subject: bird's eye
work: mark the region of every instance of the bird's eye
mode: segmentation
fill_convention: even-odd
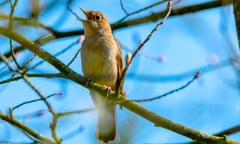
[[[100,20],[101,18],[101,16],[97,15],[95,16],[96,20]]]

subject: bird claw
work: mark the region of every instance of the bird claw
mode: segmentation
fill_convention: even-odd
[[[105,86],[102,86],[106,89],[107,93],[105,100],[106,102],[108,98],[111,93],[112,89],[110,86],[103,85]]]
[[[92,80],[88,78],[86,78],[86,86],[90,86],[89,85]]]

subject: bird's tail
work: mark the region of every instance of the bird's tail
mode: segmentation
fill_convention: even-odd
[[[98,121],[96,133],[96,138],[100,141],[104,141],[102,142],[107,143],[110,141],[115,141],[117,138],[117,134],[116,117],[116,107],[114,104],[110,104],[106,103],[106,100],[102,99],[102,97],[98,94],[94,92],[92,93],[91,91],[91,94],[93,97],[94,102],[98,110]]]

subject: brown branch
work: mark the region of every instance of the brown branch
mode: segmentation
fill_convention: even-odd
[[[214,135],[218,136],[222,136],[229,135],[239,132],[240,132],[240,125],[235,125],[237,126],[234,126],[225,130],[222,131]]]
[[[222,131],[215,134],[213,135],[215,136],[219,136],[224,137],[234,134],[238,132],[240,132],[240,125],[236,125],[236,126],[228,128],[228,129]],[[200,142],[190,141],[192,142],[186,142],[183,144],[204,144]]]
[[[115,30],[125,28],[129,28],[129,27],[138,25],[151,22],[155,22],[161,18],[162,18],[165,16],[166,12],[164,11],[160,11],[151,14],[144,17],[134,19],[119,23],[118,22],[111,24],[113,30]],[[204,3],[194,5],[186,6],[179,8],[173,9],[171,13],[170,17],[193,13],[201,11],[206,10],[213,8],[221,7],[222,5],[222,1],[218,0],[214,1],[212,1]],[[83,34],[83,30],[72,30],[74,31],[60,32],[55,32],[55,36],[58,38]],[[227,5],[231,4],[231,1],[228,1],[224,4]],[[239,1],[237,0],[236,0],[234,1]]]
[[[171,13],[170,17],[175,16],[177,16],[192,13],[198,12],[203,10],[207,10],[213,8],[220,7],[222,6],[222,2],[218,0],[216,1],[212,1],[204,3],[193,5],[187,6],[180,8],[173,9]],[[141,24],[150,22],[154,22],[164,17],[166,12],[165,11],[162,11],[158,12],[148,15],[147,16],[134,19],[124,22],[120,23],[116,23],[112,24],[112,28],[114,29],[127,28],[125,27],[129,28],[131,26],[135,26]],[[225,4],[232,4],[229,2]]]

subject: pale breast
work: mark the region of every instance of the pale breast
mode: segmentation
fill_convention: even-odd
[[[117,65],[116,60],[117,50],[117,46],[114,40],[110,39],[111,40],[105,39],[99,39],[90,38],[92,39],[87,39],[83,42],[81,50],[82,70],[83,70],[84,76],[95,82],[106,85],[111,86],[115,86],[117,78]]]

